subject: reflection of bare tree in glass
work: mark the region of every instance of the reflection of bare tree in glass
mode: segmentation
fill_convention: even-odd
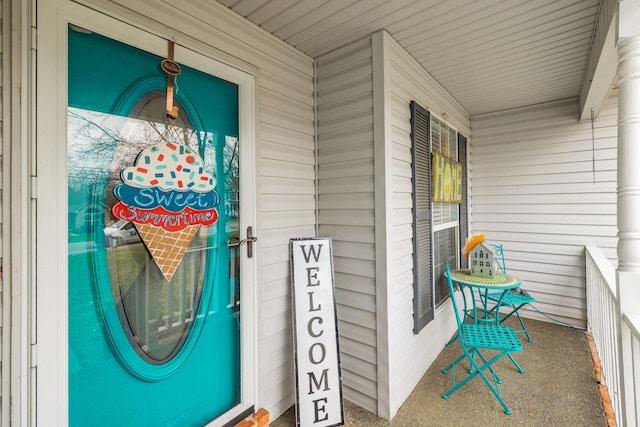
[[[224,182],[227,197],[224,203],[224,208],[226,213],[229,217],[231,219],[237,220],[239,215],[239,158],[238,153],[239,145],[238,138],[227,136],[225,137],[224,156],[225,171],[224,169],[225,184]]]
[[[103,194],[104,188],[108,180],[108,166],[111,162],[113,150],[119,134],[113,118],[107,120],[107,115],[70,108],[68,112],[68,178],[70,221],[69,227],[71,231],[90,232],[97,227],[101,230],[105,221],[109,216],[109,208],[98,194]]]
[[[68,140],[70,141],[68,151],[68,183],[70,192],[82,192],[89,188],[93,188],[96,180],[103,174],[104,166],[109,164],[114,146],[119,137],[117,130],[108,128],[95,117],[83,114],[79,110],[70,108],[68,115]]]
[[[190,128],[179,118],[175,126],[137,118],[128,118],[71,108],[68,113],[69,133],[69,141],[74,141],[69,146],[68,166],[69,176],[69,191],[84,194],[90,188],[107,184],[104,189],[106,193],[105,204],[110,207],[117,202],[113,193],[115,186],[122,182],[121,172],[125,167],[132,166],[140,152],[163,139],[180,143],[190,147],[197,152],[201,152],[201,147],[207,146],[202,139],[206,137],[207,132],[197,132]],[[107,169],[109,174],[107,183],[102,182]]]

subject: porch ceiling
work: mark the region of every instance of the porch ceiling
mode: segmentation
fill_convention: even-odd
[[[384,28],[402,46],[472,115],[502,110],[578,96],[585,75],[601,1],[597,0],[216,0],[311,57],[317,57]]]

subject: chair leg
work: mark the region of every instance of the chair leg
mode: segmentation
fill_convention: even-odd
[[[445,347],[449,347],[458,339],[458,335],[456,333],[445,345]]]
[[[495,385],[490,382],[488,378],[482,370],[489,369],[493,372],[490,366],[499,359],[510,353],[506,351],[499,353],[487,361],[480,367],[471,357],[466,351],[463,357],[466,356],[472,365],[473,371],[459,383],[455,383],[451,389],[441,396],[446,399],[465,384],[478,375],[480,375],[483,380],[494,396],[499,402],[508,416],[512,413],[501,397],[497,382]],[[483,361],[484,357],[482,357]]]
[[[516,310],[516,315],[521,325],[522,329],[521,331],[516,331],[519,332],[523,332],[526,334],[528,342],[532,342],[532,340],[524,323],[518,312]]]
[[[516,333],[520,333],[524,332],[526,334],[528,342],[532,342],[532,340],[524,323],[524,322],[519,314],[519,309],[525,306],[527,304],[522,304],[516,308],[513,309],[513,310],[503,317],[499,318],[499,324],[501,324],[510,317],[515,314],[522,328],[521,330],[517,330]]]
[[[518,370],[520,373],[524,373],[524,369],[520,366],[513,356],[514,355],[509,354],[508,356],[512,362]]]
[[[442,370],[442,373],[446,373],[451,369],[455,367],[455,365],[465,358],[466,356],[467,355],[463,354],[461,356],[457,358],[457,359]]]
[[[502,384],[502,380],[501,379],[489,364],[488,368],[491,372],[493,377],[496,384]],[[479,357],[480,357],[484,364],[483,366],[487,364],[487,360],[484,357],[479,351],[475,350],[474,351],[474,355],[477,353]],[[472,371],[472,367],[470,367],[469,372],[470,374]]]

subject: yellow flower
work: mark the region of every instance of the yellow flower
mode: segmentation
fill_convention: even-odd
[[[477,245],[485,240],[485,235],[483,234],[479,234],[470,237],[465,247],[464,254],[465,258],[469,256],[470,251]]]

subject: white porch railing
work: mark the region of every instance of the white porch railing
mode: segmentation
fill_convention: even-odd
[[[587,304],[587,325],[592,334],[601,364],[602,372],[602,382],[607,386],[617,425],[622,426],[622,397],[620,371],[619,343],[618,343],[620,319],[619,310],[616,293],[616,279],[614,267],[598,248],[593,246],[586,246],[586,282]],[[637,346],[639,336],[636,328],[635,341]]]
[[[631,314],[623,313],[621,323],[621,334],[623,353],[622,358],[631,360],[632,369],[622,371],[624,386],[622,396],[625,401],[625,418],[624,422],[618,422],[618,425],[635,426],[640,426],[640,389],[638,391],[640,374],[640,316],[636,314]]]

